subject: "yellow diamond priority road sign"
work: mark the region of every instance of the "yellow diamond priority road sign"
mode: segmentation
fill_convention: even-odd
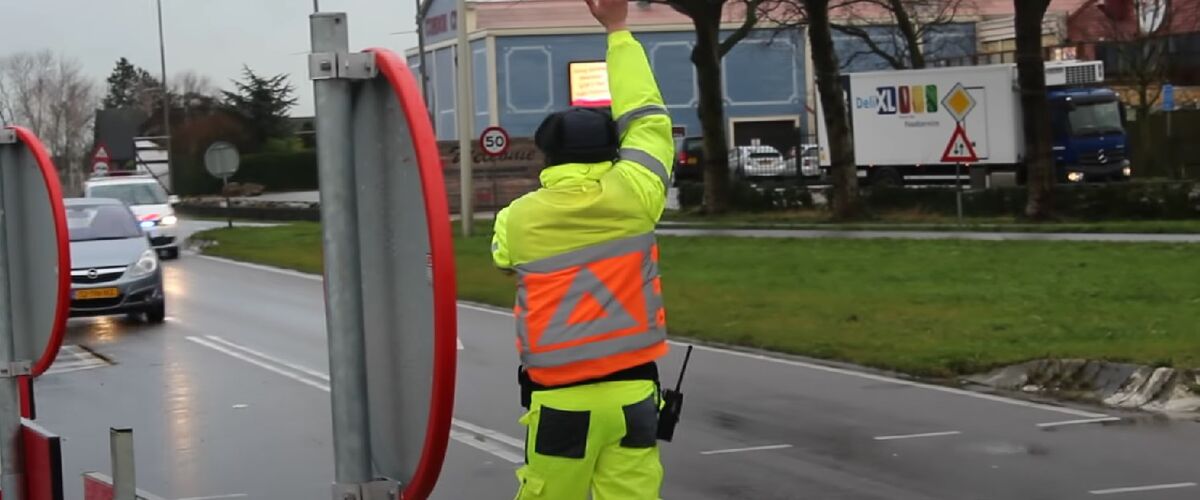
[[[973,110],[977,103],[976,99],[969,92],[961,83],[957,83],[946,95],[942,101],[943,107],[959,122],[963,122],[968,114]]]

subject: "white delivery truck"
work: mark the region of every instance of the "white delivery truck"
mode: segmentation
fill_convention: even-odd
[[[1011,183],[1023,178],[1024,146],[1022,115],[1016,68],[1013,64],[854,73],[843,76],[859,178],[872,185],[929,185],[955,182],[958,163],[993,174],[1000,174]],[[1048,102],[1054,131],[1053,148],[1060,182],[1125,180],[1130,173],[1126,152],[1126,136],[1122,126],[1123,111],[1115,91],[1094,85],[1104,80],[1102,61],[1047,63]],[[826,172],[831,163],[822,111],[818,106],[817,118],[820,165]]]

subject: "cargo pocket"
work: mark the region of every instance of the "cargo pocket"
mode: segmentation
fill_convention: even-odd
[[[623,407],[626,430],[626,435],[621,439],[620,446],[628,448],[650,448],[656,445],[658,418],[658,409],[653,395],[643,401]]]
[[[537,432],[535,442],[535,453],[545,456],[579,459],[585,458],[590,421],[590,411],[572,411],[560,410],[542,405],[539,410]]]
[[[515,500],[521,500],[542,498],[543,491],[546,484],[542,478],[525,466],[518,469],[516,473],[518,479],[519,485]]]

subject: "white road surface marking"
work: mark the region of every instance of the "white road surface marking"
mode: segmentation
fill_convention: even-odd
[[[214,335],[201,336],[188,336],[187,340],[200,345],[326,392],[330,391],[328,374],[299,365],[225,339]],[[516,464],[524,462],[523,450],[525,445],[521,440],[490,429],[457,419],[452,419],[452,425],[458,429],[451,429],[451,438],[461,443],[491,454],[506,461]]]
[[[57,357],[45,374],[49,375],[67,373],[109,366],[107,361],[76,345],[66,345],[61,348]]]
[[[1141,486],[1117,488],[1096,490],[1088,491],[1093,495],[1104,495],[1142,492],[1175,489],[1190,488],[1199,486],[1194,482],[1164,484]]]
[[[790,444],[780,444],[776,445],[770,445],[740,448],[724,449],[704,451],[700,452],[701,455],[713,455],[761,451],[784,449],[794,447]]]
[[[874,440],[879,441],[906,440],[911,439],[927,438],[958,435],[963,433],[960,431],[945,431],[943,432],[935,432],[914,434],[902,435],[878,436],[874,437]]]
[[[1067,426],[1099,423],[1120,421],[1122,419],[1118,417],[1101,417],[1099,418],[1083,419],[1041,423],[1036,424],[1037,427],[1042,428],[1049,428]]]

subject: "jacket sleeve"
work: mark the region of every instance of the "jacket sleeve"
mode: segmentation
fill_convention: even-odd
[[[494,264],[501,269],[507,270],[512,268],[513,264],[510,257],[507,239],[507,225],[508,207],[497,213],[494,223],[493,236],[491,246],[491,252]]]
[[[610,91],[612,95],[612,109],[620,131],[620,160],[616,171],[632,183],[649,215],[656,221],[661,215],[665,202],[666,188],[670,185],[675,151],[671,121],[643,47],[628,30],[609,34],[607,58]]]

